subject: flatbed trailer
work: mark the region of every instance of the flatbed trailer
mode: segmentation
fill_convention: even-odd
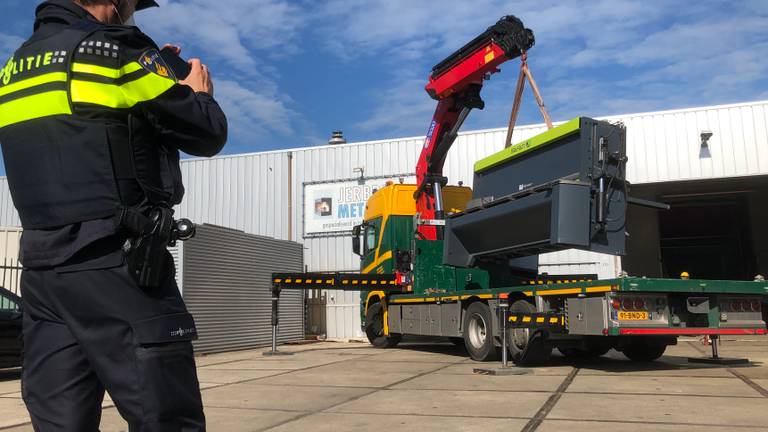
[[[446,337],[465,345],[475,360],[486,360],[495,356],[501,344],[500,304],[509,303],[507,342],[512,360],[519,363],[545,361],[554,347],[568,357],[582,358],[602,355],[613,347],[633,360],[646,361],[660,357],[668,345],[675,344],[677,336],[764,335],[768,333],[761,311],[761,299],[768,294],[768,282],[658,279],[628,277],[603,280],[574,280],[560,283],[565,277],[542,281],[532,280],[521,286],[490,289],[460,290],[449,292],[417,293],[407,292],[408,287],[399,285],[393,275],[358,275],[353,285],[353,275],[337,279],[311,274],[313,288],[361,291],[362,307],[367,321],[364,329],[374,345],[381,347],[393,346],[404,335]],[[272,280],[277,289],[308,289],[305,283],[286,283],[307,280],[307,274],[281,275]],[[335,282],[327,287],[313,282],[322,281]],[[385,285],[373,286],[371,277],[378,283],[385,279]],[[545,337],[535,344],[539,332]],[[380,327],[376,318],[381,313]]]

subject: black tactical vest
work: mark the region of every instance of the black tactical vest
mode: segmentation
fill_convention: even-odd
[[[182,195],[178,151],[164,148],[153,141],[149,127],[131,110],[141,101],[158,96],[176,83],[172,79],[149,73],[137,62],[128,62],[121,56],[119,43],[109,43],[110,37],[94,37],[109,31],[109,27],[84,19],[49,38],[32,38],[19,49],[0,72],[0,137],[11,194],[24,229],[45,229],[117,215],[123,208],[149,204],[179,204]]]

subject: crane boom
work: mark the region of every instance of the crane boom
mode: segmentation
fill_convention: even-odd
[[[520,56],[535,43],[533,32],[525,27],[517,17],[510,15],[504,17],[473,40],[438,64],[433,68],[426,88],[427,92],[438,104],[427,134],[423,148],[418,160],[416,170],[418,188],[414,195],[419,220],[425,221],[416,228],[422,238],[429,240],[442,239],[442,226],[432,221],[444,219],[445,214],[442,204],[441,190],[448,180],[442,175],[446,156],[457,136],[459,130],[472,109],[483,109],[484,103],[480,95],[483,83],[490,75],[499,71],[498,66],[507,61]]]

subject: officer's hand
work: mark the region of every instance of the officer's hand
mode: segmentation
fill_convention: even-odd
[[[180,84],[186,85],[192,88],[196,92],[202,92],[213,96],[213,86],[207,66],[203,64],[199,59],[190,59],[189,63],[192,69],[188,77],[184,80],[180,81]]]

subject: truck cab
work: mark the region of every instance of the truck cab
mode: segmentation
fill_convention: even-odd
[[[363,223],[353,228],[353,252],[360,256],[360,273],[365,274],[411,273],[413,259],[411,253],[416,231],[417,217],[414,196],[418,186],[414,184],[396,184],[389,181],[386,186],[374,193],[367,201]],[[375,345],[384,346],[397,344],[397,340],[388,338],[386,300],[385,291],[361,291],[361,317],[363,322],[370,324],[363,329]],[[460,186],[446,186],[443,190],[445,207],[450,214],[465,210],[472,195],[471,188]],[[371,333],[370,323],[381,323],[382,328],[376,328],[372,331],[380,336]]]
[[[414,196],[418,186],[411,184],[396,184],[389,182],[385,187],[377,191],[371,196],[366,205],[363,223],[353,228],[353,250],[361,259],[360,271],[364,274],[375,273],[393,273],[396,269],[397,253],[409,251],[415,238],[416,208]],[[443,190],[445,206],[449,213],[455,213],[465,210],[472,195],[471,188],[460,186],[446,186]]]

